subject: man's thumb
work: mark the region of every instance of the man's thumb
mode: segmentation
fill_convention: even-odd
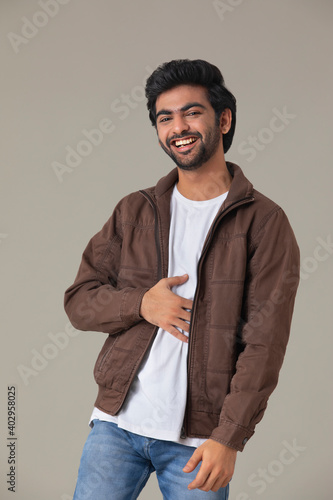
[[[181,276],[176,276],[168,278],[168,286],[171,287],[185,283],[188,279],[188,274],[185,274]]]

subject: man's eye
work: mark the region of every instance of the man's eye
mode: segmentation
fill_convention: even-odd
[[[170,120],[170,118],[169,117],[165,117],[161,119],[160,118],[160,123],[162,123]]]
[[[200,113],[197,111],[192,111],[188,113],[188,116],[196,115]]]

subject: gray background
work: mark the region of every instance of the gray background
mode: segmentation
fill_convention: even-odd
[[[0,452],[1,462],[0,495],[2,499],[71,500],[82,448],[89,431],[88,422],[97,391],[91,371],[105,337],[102,333],[72,333],[62,306],[64,290],[73,282],[85,245],[107,220],[119,198],[131,191],[150,186],[174,166],[157,145],[156,135],[148,120],[143,93],[143,81],[159,63],[175,58],[204,58],[219,66],[238,102],[238,121],[234,142],[226,158],[239,164],[256,187],[284,207],[295,231],[302,252],[302,277],[297,299],[290,343],[277,390],[273,393],[265,416],[243,453],[239,453],[230,496],[231,500],[331,499],[331,393],[328,384],[331,373],[331,330],[332,273],[331,170],[332,64],[332,2],[328,0],[263,1],[255,0],[198,1],[149,1],[63,0],[45,12],[42,0],[1,0],[2,149],[0,249],[1,267],[1,331]],[[7,385],[17,386],[17,494],[7,492]],[[101,144],[85,147],[83,130],[96,129],[105,117],[113,122],[114,131],[103,134]],[[67,168],[65,147],[78,148],[85,155],[76,159],[78,166]],[[269,130],[273,116],[284,109],[289,116],[279,132]],[[161,498],[153,476],[140,498],[149,500]],[[256,137],[260,148],[249,154],[248,136]],[[67,171],[56,175],[53,162],[64,164]],[[284,450],[294,444],[303,449],[284,455]],[[259,479],[260,469],[267,469],[266,479]],[[28,20],[39,25],[37,29],[27,25]]]

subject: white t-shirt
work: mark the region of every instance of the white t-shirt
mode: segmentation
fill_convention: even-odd
[[[187,360],[188,344],[177,339],[169,333],[159,328],[151,347],[147,353],[134,379],[124,404],[117,416],[112,416],[94,408],[90,421],[97,419],[109,421],[117,423],[119,427],[142,436],[163,440],[178,442],[182,444],[196,447],[203,443],[206,439],[194,438],[180,438],[183,423],[187,393]],[[197,282],[197,265],[207,233],[221,205],[226,198],[228,193],[223,194],[216,198],[202,201],[196,201],[188,199],[181,195],[175,185],[171,199],[171,218],[169,236],[169,256],[168,277],[189,274],[189,279],[183,284],[172,288],[173,292],[185,298],[193,300]]]

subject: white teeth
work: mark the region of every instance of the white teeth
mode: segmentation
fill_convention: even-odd
[[[190,139],[180,140],[175,141],[175,144],[177,147],[182,145],[186,145],[190,144],[196,140],[196,138],[188,138]]]

